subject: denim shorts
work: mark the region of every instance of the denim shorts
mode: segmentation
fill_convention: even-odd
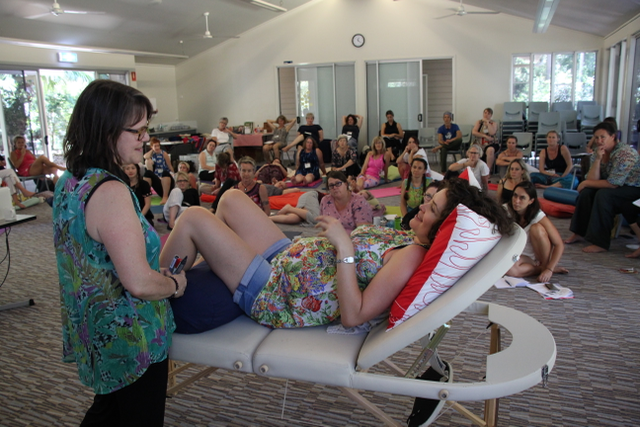
[[[291,243],[290,239],[284,238],[274,243],[261,255],[256,255],[245,272],[233,296],[233,301],[250,317],[253,304],[256,298],[268,281],[271,273],[271,268],[270,261],[278,254],[287,248]]]

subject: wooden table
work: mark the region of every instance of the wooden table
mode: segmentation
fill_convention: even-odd
[[[252,157],[258,163],[264,162],[264,157],[262,151],[262,147],[265,141],[272,137],[272,134],[255,133],[253,134],[239,135],[233,139],[234,157],[237,160],[244,156]]]

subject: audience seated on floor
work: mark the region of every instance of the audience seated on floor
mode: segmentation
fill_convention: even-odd
[[[151,187],[148,182],[143,180],[140,165],[136,163],[134,164],[127,164],[123,165],[123,169],[129,180],[129,185],[133,190],[136,197],[142,213],[150,224],[154,226],[154,215],[151,211],[151,198],[152,196]]]
[[[330,193],[322,199],[320,209],[321,215],[326,216],[330,216],[339,220],[346,231],[349,233],[360,225],[373,223],[373,211],[370,205],[362,195],[353,193],[349,189],[346,175],[338,171],[332,171],[327,174],[327,185]]]
[[[481,186],[482,191],[486,194],[488,190],[488,181],[489,183],[490,170],[486,163],[480,159],[482,155],[482,149],[478,144],[473,144],[467,151],[467,158],[462,159],[454,163],[449,166],[449,171],[458,173],[468,166],[472,171],[476,179]]]
[[[214,181],[213,185],[206,184],[202,184],[200,188],[201,193],[206,194],[218,194],[223,183],[224,183],[229,179],[240,181],[240,173],[237,165],[231,160],[231,156],[226,152],[222,152],[217,155],[217,163],[214,175]]]
[[[197,189],[190,188],[189,177],[185,172],[178,172],[176,175],[176,187],[170,192],[169,197],[163,208],[163,213],[164,217],[167,222],[167,228],[171,231],[175,226],[176,222],[182,213],[183,214],[188,207],[201,205]]]
[[[550,281],[554,273],[564,274],[568,272],[565,268],[558,266],[564,250],[564,245],[558,231],[553,224],[540,208],[536,188],[532,182],[524,181],[515,186],[512,198],[505,206],[512,217],[526,232],[528,237],[527,244],[520,258],[506,274],[510,276],[519,277],[537,276],[538,282],[546,282]]]
[[[372,142],[372,148],[367,154],[362,167],[361,173],[357,178],[355,192],[358,192],[364,189],[379,186],[384,178],[384,182],[388,182],[388,170],[391,159],[391,156],[385,147],[385,140],[381,137],[375,137]]]
[[[502,204],[509,203],[513,194],[514,187],[524,181],[530,181],[530,177],[526,165],[522,159],[514,159],[509,164],[504,178],[499,181],[497,191],[497,201]]]
[[[322,153],[313,137],[309,136],[305,138],[303,146],[296,154],[296,171],[292,181],[296,185],[308,185],[321,178],[321,173],[326,176],[326,171]]]
[[[555,130],[551,130],[546,134],[547,142],[547,147],[543,148],[540,153],[540,171],[536,173],[531,173],[531,181],[535,184],[537,188],[546,188],[550,186],[559,187],[569,189],[574,188],[574,175],[572,174],[573,162],[568,148],[564,145],[559,145],[559,135]]]

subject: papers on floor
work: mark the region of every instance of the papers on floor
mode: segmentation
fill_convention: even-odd
[[[544,299],[569,299],[574,297],[572,290],[566,287],[563,287],[556,283],[530,283],[525,279],[508,276],[505,276],[493,285],[499,289],[503,289],[521,287],[526,287],[539,293]]]

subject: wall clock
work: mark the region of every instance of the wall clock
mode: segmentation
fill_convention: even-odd
[[[352,38],[352,43],[355,47],[359,48],[363,46],[365,42],[365,39],[363,35],[361,34],[355,34]]]

